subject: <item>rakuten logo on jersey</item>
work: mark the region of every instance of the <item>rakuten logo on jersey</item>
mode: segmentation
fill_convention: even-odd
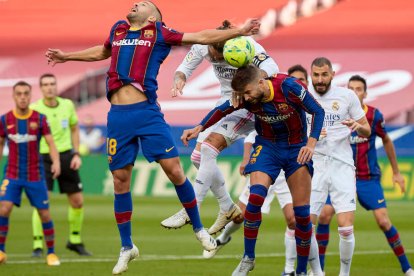
[[[267,116],[256,115],[259,119],[267,123],[271,123],[269,124],[275,123],[286,120],[291,116],[292,112],[291,112],[288,114],[283,115],[269,116],[265,115]]]
[[[36,135],[22,134],[9,134],[8,136],[9,140],[14,141],[14,142],[19,144],[20,143],[26,143],[31,141],[35,141],[37,140],[37,136]]]
[[[137,45],[151,47],[151,42],[146,40],[138,39],[124,39],[117,41],[113,41],[112,46],[135,46]]]

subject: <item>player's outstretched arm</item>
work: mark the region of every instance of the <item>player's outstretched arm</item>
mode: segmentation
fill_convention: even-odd
[[[61,169],[60,164],[59,153],[55,145],[53,138],[51,134],[46,134],[48,135],[44,135],[45,140],[48,145],[50,150],[49,154],[51,158],[52,162],[51,171],[53,175],[54,180],[55,179],[60,175]]]
[[[186,83],[186,78],[185,74],[179,71],[176,71],[174,77],[173,84],[171,90],[171,96],[174,97],[178,96],[178,94],[182,95],[183,93],[183,91],[182,91]]]
[[[183,44],[210,44],[223,41],[239,36],[245,36],[257,34],[259,31],[260,26],[260,22],[256,19],[249,19],[242,27],[236,28],[232,28],[225,30],[218,30],[214,29],[204,30],[199,32],[193,33],[184,33],[182,41]]]
[[[396,154],[394,145],[390,137],[386,134],[382,139],[384,147],[384,149],[390,162],[393,171],[393,175],[392,180],[394,185],[397,183],[400,187],[402,192],[405,193],[406,189],[405,188],[405,180],[403,176],[401,174],[399,170]]]
[[[103,46],[104,45],[99,45],[79,51],[73,52],[64,52],[59,49],[53,49],[49,48],[45,54],[48,64],[53,66],[57,63],[63,63],[67,61],[87,61],[87,62],[103,60],[111,56],[111,51]]]

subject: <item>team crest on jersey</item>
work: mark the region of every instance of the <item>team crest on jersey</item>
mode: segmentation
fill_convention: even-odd
[[[288,109],[288,105],[285,103],[280,103],[282,104],[278,104],[278,110],[282,112],[287,111]]]
[[[334,101],[332,104],[332,110],[334,111],[338,111],[340,107],[338,102]]]
[[[154,31],[152,30],[145,30],[144,35],[145,38],[152,38],[154,35]]]
[[[254,157],[252,158],[251,158],[249,163],[251,164],[255,164],[256,162],[256,158]]]
[[[108,163],[111,164],[112,162],[112,156],[108,156],[107,160],[108,158]]]
[[[35,130],[38,128],[38,124],[35,122],[30,122],[29,125],[30,129]]]

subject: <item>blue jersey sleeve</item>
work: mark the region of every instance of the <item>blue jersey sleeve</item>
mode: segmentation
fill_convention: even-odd
[[[305,87],[297,79],[290,77],[285,80],[282,85],[283,91],[288,91],[287,98],[292,102],[300,105],[303,110],[312,115],[312,122],[311,127],[310,136],[318,140],[323,124],[325,114],[324,110]]]
[[[213,125],[222,119],[222,118],[238,109],[243,108],[240,105],[236,108],[232,105],[230,100],[225,101],[222,105],[216,107],[207,114],[205,118],[201,121],[200,125],[202,125],[204,130]]]

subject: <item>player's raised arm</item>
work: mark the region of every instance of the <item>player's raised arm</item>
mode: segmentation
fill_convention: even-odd
[[[51,171],[53,174],[53,178],[55,179],[60,175],[61,169],[60,164],[59,153],[54,142],[53,138],[51,134],[47,134],[42,136],[44,137],[44,138],[49,147],[50,151],[49,155],[50,155],[52,162]]]
[[[64,52],[59,49],[53,49],[49,48],[45,54],[48,64],[53,66],[57,63],[63,63],[67,61],[85,61],[89,62],[103,60],[109,58],[112,52],[103,45],[96,46],[79,51],[71,52]]]
[[[182,40],[182,44],[210,44],[219,42],[223,41],[239,36],[245,36],[257,34],[259,30],[260,26],[260,22],[256,19],[249,19],[243,26],[239,28],[232,28],[225,30],[217,30],[213,29],[205,30],[199,32],[193,33],[184,33]]]

